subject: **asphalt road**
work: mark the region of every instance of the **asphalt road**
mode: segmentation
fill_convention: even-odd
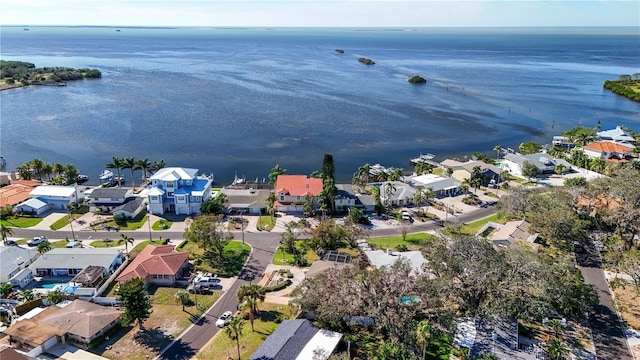
[[[251,236],[245,233],[245,241],[252,246],[253,250],[246,264],[238,278],[224,293],[220,299],[206,312],[201,321],[195,324],[186,331],[181,337],[176,340],[163,352],[156,359],[170,360],[179,359],[191,359],[220,329],[215,326],[215,321],[220,315],[226,311],[235,311],[238,302],[236,296],[238,288],[242,285],[246,284],[255,283],[261,280],[265,269],[270,262],[279,243],[280,238],[279,234],[270,234],[278,236],[268,236],[268,234],[250,234]],[[256,237],[252,235],[261,235]]]
[[[599,303],[589,310],[589,316],[596,353],[597,359],[624,360],[633,360],[622,325],[614,307],[614,303],[608,285],[604,272],[601,267],[602,263],[598,250],[592,245],[586,247],[584,253],[576,253],[576,260],[579,268],[584,278],[585,283],[593,285],[599,296]]]

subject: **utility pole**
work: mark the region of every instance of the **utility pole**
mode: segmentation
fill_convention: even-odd
[[[68,217],[69,221],[69,224],[71,228],[73,241],[76,241],[76,238],[72,223],[73,223],[74,220],[71,214],[71,209],[69,209]]]
[[[151,223],[151,213],[148,213],[147,217],[148,219],[147,223],[148,223],[149,236],[149,240],[150,242],[154,241],[152,240]]]
[[[240,211],[241,223],[242,241],[243,245],[245,244],[244,233],[244,227],[243,210]]]

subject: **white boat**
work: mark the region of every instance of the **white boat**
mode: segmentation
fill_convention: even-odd
[[[110,184],[113,182],[114,176],[113,172],[109,170],[105,170],[99,175],[100,183],[103,184]]]

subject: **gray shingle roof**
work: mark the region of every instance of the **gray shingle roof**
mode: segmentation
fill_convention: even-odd
[[[24,264],[18,266],[18,262],[22,261],[29,263],[31,259],[37,256],[38,252],[34,250],[18,246],[2,246],[0,249],[0,274],[2,274],[2,279],[10,274],[20,267],[25,267]],[[10,279],[8,277],[7,279],[3,279],[3,281],[7,281]]]
[[[249,360],[288,360],[295,359],[309,341],[319,330],[309,320],[299,319],[294,320],[284,320],[280,325],[251,356]]]
[[[133,213],[141,206],[145,199],[138,197],[134,198],[130,198],[125,201],[125,203],[119,206],[115,207],[112,211],[112,212],[119,211],[123,211],[131,213]]]
[[[123,251],[119,249],[79,248],[55,248],[41,256],[28,267],[34,271],[39,268],[43,269],[64,268],[84,269],[86,267],[91,265],[102,266],[105,268],[109,268],[116,258]]]
[[[93,199],[106,198],[124,198],[131,189],[129,188],[119,188],[115,187],[113,188],[97,188],[92,191],[89,197]]]

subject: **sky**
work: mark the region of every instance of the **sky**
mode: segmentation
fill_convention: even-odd
[[[353,0],[286,0],[282,1],[260,0],[237,0],[233,1],[213,0],[0,0],[0,25],[63,25],[128,26],[214,26],[299,27],[462,27],[559,26],[631,26],[640,27],[640,0],[595,0],[591,1],[569,0],[440,0],[413,0],[403,1],[385,0],[375,1]]]

